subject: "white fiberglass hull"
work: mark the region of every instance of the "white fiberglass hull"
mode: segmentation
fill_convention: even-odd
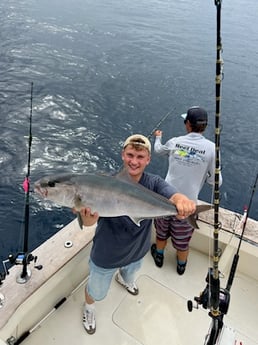
[[[204,221],[199,221],[200,230],[196,230],[192,239],[189,260],[185,274],[178,277],[175,268],[175,252],[170,245],[166,247],[164,266],[160,268],[156,267],[150,253],[146,255],[143,266],[139,272],[137,282],[140,292],[138,296],[129,295],[120,285],[113,281],[107,297],[96,305],[97,329],[95,335],[88,335],[82,325],[82,310],[84,298],[84,288],[88,273],[87,265],[94,228],[85,228],[81,232],[76,219],[32,253],[38,257],[38,263],[44,266],[40,271],[29,265],[32,275],[26,284],[16,284],[16,278],[21,272],[21,266],[13,266],[0,289],[0,294],[4,297],[0,311],[0,345],[15,343],[45,345],[55,344],[59,345],[78,344],[137,345],[171,344],[176,345],[203,344],[211,322],[208,311],[202,308],[195,309],[190,313],[187,309],[187,300],[193,300],[206,286],[205,280],[208,269],[211,265],[213,227],[209,223],[209,215],[203,215]],[[228,313],[223,317],[226,326],[225,335],[231,328],[236,340],[235,344],[258,345],[257,313],[258,307],[258,247],[250,243],[242,242],[238,267],[231,290],[231,300]],[[221,277],[221,287],[225,287],[232,262],[239,240],[230,233],[221,231],[219,238],[222,254],[219,264],[220,270],[225,277]],[[229,214],[236,227],[238,220],[232,212],[222,211],[222,220],[225,214],[225,224],[229,221]],[[250,225],[250,234],[258,225],[254,220]],[[60,307],[54,308],[61,300]],[[219,344],[223,345],[223,338]]]

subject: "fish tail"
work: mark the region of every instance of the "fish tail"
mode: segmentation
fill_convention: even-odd
[[[199,229],[199,227],[196,221],[198,218],[198,214],[202,212],[204,212],[210,210],[214,208],[214,206],[209,204],[210,205],[198,205],[196,206],[196,210],[194,214],[193,214],[188,217],[188,221],[194,228]]]
[[[83,228],[83,222],[80,212],[77,212],[77,217],[79,226],[82,231]]]

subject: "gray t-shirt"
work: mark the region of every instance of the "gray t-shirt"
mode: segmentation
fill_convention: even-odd
[[[205,182],[211,185],[214,183],[215,163],[215,144],[199,133],[191,132],[186,135],[172,138],[162,145],[161,141],[161,137],[156,137],[154,147],[155,153],[168,155],[169,165],[167,174],[165,180],[171,185],[175,186],[179,192],[184,194],[197,203],[199,193]],[[222,182],[222,178],[220,173],[220,185]]]
[[[105,268],[119,268],[139,260],[144,257],[149,250],[151,241],[151,219],[142,220],[139,227],[131,221],[129,217],[125,216],[121,216],[119,217],[100,217],[96,228],[96,232],[93,241],[93,245],[90,256],[95,265]],[[166,182],[159,176],[148,173],[143,173],[139,183],[145,187],[169,199],[177,190]]]

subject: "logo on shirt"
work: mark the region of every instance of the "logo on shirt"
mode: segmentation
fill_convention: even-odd
[[[205,150],[200,150],[190,146],[185,146],[180,144],[176,144],[176,149],[172,151],[174,158],[183,162],[183,161],[188,164],[190,163],[194,164],[198,164],[205,161]]]

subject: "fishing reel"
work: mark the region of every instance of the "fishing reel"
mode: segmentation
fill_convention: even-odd
[[[28,264],[33,261],[34,261],[34,268],[38,269],[38,270],[42,269],[43,266],[41,265],[36,266],[37,256],[34,256],[30,253],[26,253],[20,252],[14,256],[11,254],[9,255],[8,260],[11,264],[20,265]]]
[[[194,297],[194,301],[196,302],[196,305],[194,306],[192,301],[190,300],[187,301],[187,307],[189,312],[192,312],[193,308],[199,309],[198,308],[200,304],[204,309],[208,309],[212,307],[213,305],[214,297],[214,293],[217,293],[217,289],[219,289],[219,308],[220,314],[226,315],[225,314],[227,313],[229,305],[230,299],[230,294],[228,290],[227,289],[219,288],[219,284],[214,280],[213,275],[213,269],[211,268],[210,267],[205,280],[207,284],[204,290],[201,292],[199,297]]]
[[[5,280],[6,275],[5,271],[4,273],[0,272],[0,287],[3,283],[4,278]]]
[[[21,274],[19,274],[16,278],[17,283],[23,283],[27,282],[30,278],[31,276],[31,272],[28,268],[27,266],[32,262],[34,262],[34,268],[40,270],[44,267],[41,265],[36,265],[37,257],[28,252],[27,253],[21,252],[20,252],[15,255],[11,254],[10,254],[7,259],[3,261],[4,273],[1,273],[0,278],[0,284],[2,284],[2,280],[4,280],[9,273],[9,271],[7,267],[8,262],[12,265],[21,265],[23,268]]]

